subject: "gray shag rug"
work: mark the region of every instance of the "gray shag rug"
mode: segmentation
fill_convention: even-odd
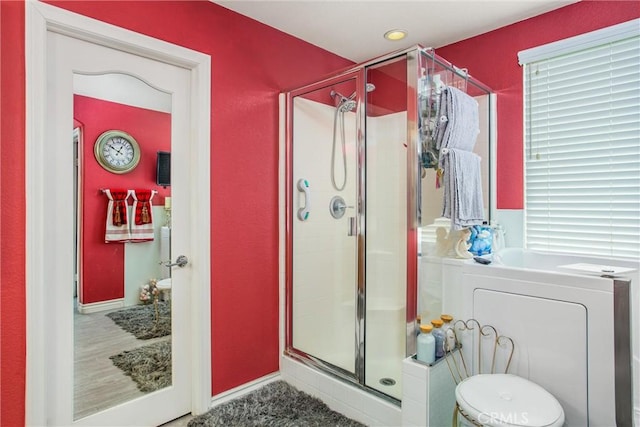
[[[133,334],[136,338],[144,340],[166,336],[171,334],[171,301],[158,301],[159,320],[156,326],[155,304],[141,305],[106,314],[110,318],[119,326],[126,331]]]
[[[196,417],[189,421],[188,427],[212,427],[216,426],[235,427],[364,427],[364,425],[332,410],[320,400],[298,390],[284,381],[276,381],[244,396],[215,407],[205,414]]]
[[[167,340],[136,348],[110,357],[114,365],[122,370],[135,381],[139,389],[144,392],[151,392],[171,385],[172,379],[171,348],[171,341]]]

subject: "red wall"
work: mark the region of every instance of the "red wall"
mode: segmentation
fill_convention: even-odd
[[[104,2],[100,1],[56,3],[61,7],[212,55],[211,174],[212,307],[213,391],[218,393],[278,369],[278,161],[278,113],[277,92],[310,82],[324,74],[347,66],[350,62],[206,1],[184,2]],[[0,253],[2,257],[0,296],[1,401],[0,425],[24,425],[25,311],[25,261],[24,100],[24,8],[22,1],[0,1],[1,106],[0,123]],[[471,39],[438,50],[439,54],[461,67],[468,67],[474,75],[499,93],[499,172],[498,202],[500,208],[522,208],[522,142],[521,71],[517,64],[516,51],[637,17],[639,5],[634,2],[583,2]]]
[[[392,62],[368,71],[367,82],[376,85],[375,90],[367,93],[367,116],[374,117],[395,113],[402,111],[407,111],[407,60],[397,60]]]
[[[24,155],[25,125],[24,7],[21,1],[0,1],[0,259],[2,264],[0,270],[0,426],[24,426],[25,360],[25,225],[25,204]]]
[[[68,1],[53,4],[79,13],[208,54],[212,56],[211,123],[211,268],[212,356],[212,391],[216,394],[278,370],[279,363],[278,184],[278,92],[311,82],[330,72],[352,64],[348,61],[207,1],[159,1],[155,2],[101,1]]]
[[[158,191],[151,202],[155,205],[163,205],[165,195],[170,195],[170,187],[164,188],[156,185],[156,151],[171,151],[171,114],[75,95],[74,100],[74,118],[83,124],[82,171],[82,217],[81,302],[85,304],[115,299],[124,297],[124,243],[104,243],[108,198],[99,190],[104,188],[151,189]],[[99,165],[94,156],[94,143],[103,132],[113,129],[125,131],[135,138],[141,148],[141,157],[138,166],[131,172],[124,174],[114,174],[107,171]],[[127,243],[141,245],[146,243]],[[130,198],[129,205],[134,202]]]
[[[584,0],[578,3],[475,37],[437,49],[438,54],[459,67],[469,69],[471,74],[494,90],[498,95],[498,131],[497,208],[502,209],[523,209],[523,140],[522,69],[518,64],[517,53],[522,50],[570,37],[640,17],[640,1],[592,1]]]
[[[113,2],[100,1],[56,3],[61,7],[167,41],[212,55],[211,134],[212,350],[213,390],[216,394],[278,370],[278,158],[278,92],[311,82],[334,70],[349,66],[351,62],[209,2],[203,1]],[[1,334],[0,425],[17,426],[24,424],[25,346],[25,219],[24,140],[25,136],[24,3],[20,1],[0,1],[1,85],[0,174],[0,250],[2,254],[0,330]]]

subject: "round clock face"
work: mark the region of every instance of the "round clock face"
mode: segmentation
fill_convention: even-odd
[[[137,165],[140,159],[140,152],[139,145],[131,135],[121,131],[112,130],[104,133],[97,139],[94,149],[94,153],[99,164],[108,171],[119,174],[128,172],[134,169]]]

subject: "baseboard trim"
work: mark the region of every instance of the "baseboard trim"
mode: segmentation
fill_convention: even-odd
[[[245,395],[260,388],[265,385],[281,379],[280,373],[276,372],[244,384],[232,389],[216,395],[212,397],[210,408],[214,407]]]
[[[124,298],[120,298],[122,299],[117,299],[99,302],[93,303],[83,304],[78,302],[77,304],[78,312],[82,314],[88,314],[120,308],[124,308]]]

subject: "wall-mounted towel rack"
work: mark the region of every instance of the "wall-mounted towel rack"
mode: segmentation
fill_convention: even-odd
[[[103,188],[100,188],[99,190],[99,194],[101,194],[105,193],[107,189]],[[151,190],[153,196],[154,195],[158,194],[158,191],[156,190]],[[133,190],[126,190],[129,191],[135,191]]]

